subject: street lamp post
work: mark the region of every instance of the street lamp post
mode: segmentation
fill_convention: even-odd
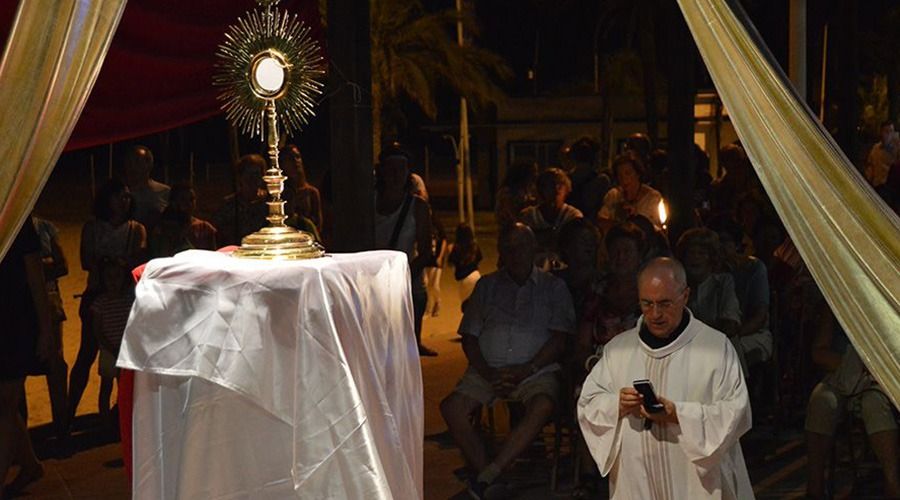
[[[459,223],[462,223],[466,221],[464,198],[465,200],[465,189],[464,172],[461,157],[461,153],[458,141],[456,139],[453,135],[445,134],[441,137],[450,142],[453,148],[456,165],[457,181],[458,211]]]
[[[463,190],[465,194],[466,206],[466,214],[468,219],[468,223],[474,232],[475,228],[472,186],[469,149],[469,137],[468,114],[467,100],[465,96],[460,96],[460,138],[457,150],[457,165],[458,185],[462,177],[464,184]],[[457,20],[457,40],[460,47],[464,47],[464,36],[462,18],[462,0],[456,0]],[[462,213],[462,205],[463,193],[460,191],[460,222],[466,222]]]

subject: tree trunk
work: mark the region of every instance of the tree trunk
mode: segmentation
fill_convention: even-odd
[[[352,252],[374,248],[374,223],[373,134],[373,107],[367,101],[372,94],[370,19],[370,3],[356,0],[328,0],[328,56],[342,71],[340,78],[334,71],[329,74],[331,88],[339,89],[329,98],[330,135],[331,193],[333,202],[332,221],[326,221],[331,235],[328,251]],[[359,85],[357,92],[344,83],[344,78]]]
[[[674,243],[683,231],[693,226],[694,220],[693,192],[696,175],[694,148],[694,102],[696,91],[695,75],[696,47],[686,24],[677,6],[672,1],[667,9],[669,14],[668,53],[669,70],[668,87],[668,110],[667,114],[669,175],[671,188],[669,235]]]
[[[658,143],[659,135],[659,120],[657,100],[656,56],[654,20],[652,8],[646,14],[644,25],[639,32],[639,51],[642,64],[643,88],[647,134],[654,148]]]
[[[613,108],[611,100],[611,96],[610,81],[608,73],[609,64],[608,57],[600,55],[599,74],[602,75],[600,82],[601,113],[600,146],[599,158],[601,169],[607,169],[611,163],[611,144],[613,113]]]
[[[382,130],[383,125],[382,116],[383,102],[381,86],[373,78],[372,83],[372,133],[372,140],[373,158],[378,158],[381,152],[382,138],[383,131]]]
[[[532,67],[531,71],[533,95],[538,95],[538,76],[539,72],[538,68],[540,61],[540,40],[541,36],[539,26],[535,31],[535,37],[534,46]]]

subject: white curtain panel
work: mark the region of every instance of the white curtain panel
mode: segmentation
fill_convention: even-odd
[[[33,206],[71,134],[94,84],[126,4],[126,0],[21,0],[0,65],[0,148],[0,233],[0,259],[5,254]]]
[[[741,140],[763,184],[793,240],[829,304],[867,366],[896,404],[900,403],[900,220],[876,195],[807,106],[799,98],[741,9],[733,0],[679,0],[679,4],[702,56]]]

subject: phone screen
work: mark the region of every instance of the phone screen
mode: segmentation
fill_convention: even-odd
[[[648,413],[658,413],[664,411],[664,406],[659,401],[656,395],[651,382],[645,379],[633,381],[634,388],[641,394],[644,402],[644,406]]]

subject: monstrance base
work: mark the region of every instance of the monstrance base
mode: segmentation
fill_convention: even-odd
[[[295,260],[316,258],[324,256],[325,252],[323,247],[317,243],[312,235],[289,226],[269,226],[243,238],[241,246],[232,255],[238,258],[266,260]]]

